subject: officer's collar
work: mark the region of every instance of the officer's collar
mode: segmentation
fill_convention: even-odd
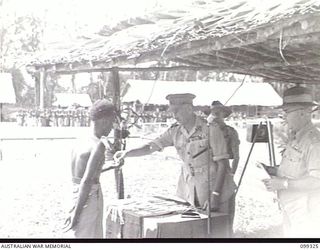
[[[189,137],[194,134],[194,133],[200,129],[201,129],[201,118],[199,116],[195,115],[195,121],[194,126],[190,129],[189,134],[183,125],[181,125],[183,131],[187,137]]]

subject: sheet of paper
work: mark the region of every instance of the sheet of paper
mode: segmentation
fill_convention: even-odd
[[[268,173],[264,167],[262,163],[258,162],[257,161],[256,166],[259,171],[257,171],[257,177],[262,180],[265,179],[270,179],[271,177]]]

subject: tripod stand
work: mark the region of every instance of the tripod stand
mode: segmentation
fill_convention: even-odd
[[[260,122],[259,125],[254,124],[251,129],[251,138],[249,138],[252,144],[250,149],[243,169],[240,177],[239,180],[235,194],[236,195],[237,195],[244,175],[252,153],[255,143],[268,143],[269,155],[270,166],[275,167],[276,163],[275,158],[274,145],[273,136],[272,125],[271,123],[267,118],[265,122]]]

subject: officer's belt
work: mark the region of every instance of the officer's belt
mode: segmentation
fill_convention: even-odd
[[[190,166],[188,166],[190,172],[193,176],[195,173],[202,173],[206,171],[207,169],[207,164],[203,164],[201,165],[196,167]]]

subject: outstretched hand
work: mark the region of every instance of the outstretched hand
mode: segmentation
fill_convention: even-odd
[[[113,163],[112,163],[107,167],[102,169],[101,172],[109,171],[110,170],[119,168],[123,166],[124,164],[124,160],[122,159],[116,162],[115,160]]]
[[[118,151],[114,154],[113,158],[115,162],[119,162],[125,158],[127,151],[123,150],[122,151]]]

